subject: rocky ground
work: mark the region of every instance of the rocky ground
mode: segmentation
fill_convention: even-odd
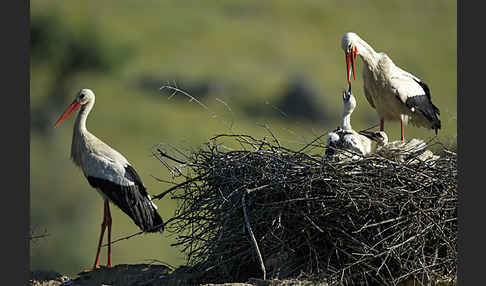
[[[180,269],[174,270],[164,265],[148,264],[138,264],[132,265],[122,264],[109,268],[105,267],[86,273],[80,273],[75,277],[69,277],[53,271],[46,271],[42,270],[32,271],[29,285],[34,286],[86,286],[90,285],[105,286],[174,286],[195,285],[185,282],[190,276]],[[293,279],[283,280],[264,280],[253,278],[244,283],[204,284],[200,284],[197,286],[301,286],[305,285],[328,286],[328,283],[319,283],[302,280]],[[439,281],[435,285],[443,286],[456,285],[455,279],[451,281]],[[422,284],[412,280],[400,284],[400,286],[417,286]]]
[[[132,265],[122,264],[109,268],[105,267],[86,273],[80,273],[75,277],[69,277],[53,271],[32,271],[29,285],[34,286],[86,286],[90,285],[115,286],[167,286],[176,286],[189,285],[183,281],[188,278],[188,274],[185,274],[181,271],[174,271],[165,265],[147,264],[140,264]],[[244,283],[206,284],[200,284],[200,286],[279,286],[315,285],[327,286],[327,283],[312,283],[308,281],[296,280],[263,280],[254,278]]]

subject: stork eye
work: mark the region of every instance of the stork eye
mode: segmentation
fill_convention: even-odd
[[[83,99],[85,95],[86,94],[80,94],[80,99]]]

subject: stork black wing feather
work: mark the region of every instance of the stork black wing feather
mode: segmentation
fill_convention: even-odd
[[[135,170],[131,165],[127,165],[125,168],[125,178],[126,178],[132,181],[137,185],[139,186],[140,190],[144,195],[148,195],[148,194],[145,187],[138,174]]]
[[[147,194],[146,190],[140,180],[133,185],[123,186],[107,180],[89,176],[87,178],[91,186],[99,190],[114,204],[127,214],[142,231],[150,232],[163,231],[163,221]]]
[[[431,127],[436,131],[441,128],[441,122],[438,116],[440,113],[439,109],[432,103],[431,98],[430,90],[428,86],[423,82],[414,79],[422,88],[425,94],[412,96],[408,98],[405,103],[409,109],[414,108],[416,112],[417,112],[421,115],[431,123]]]

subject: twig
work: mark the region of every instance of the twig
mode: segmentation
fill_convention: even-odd
[[[171,192],[188,184],[198,180],[202,178],[205,174],[203,174],[203,175],[192,178],[174,186],[165,191],[160,194],[159,194],[155,196],[151,198],[153,199],[161,199],[166,195]]]
[[[115,240],[111,242],[111,246],[112,245],[116,243],[123,240],[127,240],[135,236],[136,236],[140,235],[144,233],[145,232],[141,231],[136,233],[120,238]],[[104,244],[103,243],[102,247],[108,246],[108,243]]]
[[[163,85],[163,86],[159,88],[159,90],[163,90],[166,89],[172,91],[171,97],[175,95],[177,91],[178,92],[181,93],[188,97],[190,99],[189,102],[195,101],[197,103],[205,109],[209,111],[210,111],[208,107],[204,104],[188,93],[180,89],[175,86],[165,85]]]
[[[175,158],[171,156],[170,155],[163,151],[159,148],[157,150],[160,156],[165,157],[171,160],[180,164],[187,164],[187,162],[182,161]]]
[[[263,280],[266,280],[266,271],[264,263],[259,249],[258,244],[252,230],[248,217],[246,208],[245,199],[247,192],[248,191],[243,191],[242,198],[242,206],[246,225],[248,233],[249,233],[252,243],[258,258],[263,275]]]
[[[281,145],[279,141],[275,136],[271,130],[265,122],[264,124],[260,126],[264,127],[267,131],[268,132],[269,132],[275,142],[278,146],[279,147],[281,147]]]
[[[44,234],[40,235],[33,235],[29,236],[29,240],[43,238],[51,235],[49,234]]]

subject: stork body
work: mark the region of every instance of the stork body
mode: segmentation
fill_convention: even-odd
[[[108,228],[108,257],[107,266],[112,266],[111,259],[111,227],[112,223],[109,202],[113,203],[129,216],[140,229],[145,232],[163,232],[163,221],[157,211],[157,207],[152,201],[138,174],[125,157],[92,134],[86,128],[86,119],[94,105],[95,99],[94,93],[88,89],[81,89],[73,102],[56,122],[55,127],[62,123],[71,113],[80,108],[79,112],[74,125],[71,152],[71,158],[76,166],[80,168],[91,186],[98,191],[104,200],[104,214],[98,246],[93,269],[99,268],[100,251],[105,229]]]
[[[348,91],[343,93],[343,100],[344,108],[341,120],[341,126],[329,133],[326,139],[326,149],[324,158],[337,155],[339,159],[349,158],[358,159],[363,156],[369,154],[371,151],[371,140],[364,136],[353,130],[351,124],[351,115],[356,106],[356,101],[351,92],[351,84]],[[346,150],[343,152],[339,150]]]
[[[430,91],[429,87],[419,78],[403,70],[394,64],[392,60],[384,53],[378,53],[367,43],[356,34],[351,32],[345,34],[342,39],[342,47],[346,54],[347,68],[347,79],[349,84],[350,81],[351,71],[355,77],[355,58],[358,54],[364,63],[362,72],[364,85],[364,93],[367,100],[372,107],[375,108],[380,118],[380,130],[384,132],[384,120],[401,121],[401,139],[404,140],[404,126],[409,122],[414,126],[434,129],[436,133],[441,127],[441,122],[438,117],[440,113],[439,109],[432,103]]]
[[[360,131],[361,134],[376,142],[376,148],[374,152],[385,158],[399,162],[406,162],[412,159],[411,163],[416,163],[420,161],[427,162],[432,162],[438,159],[440,157],[432,153],[432,151],[426,149],[427,145],[423,140],[414,138],[406,141],[401,140],[397,141],[388,142],[388,135],[383,131],[372,132],[364,131]]]

